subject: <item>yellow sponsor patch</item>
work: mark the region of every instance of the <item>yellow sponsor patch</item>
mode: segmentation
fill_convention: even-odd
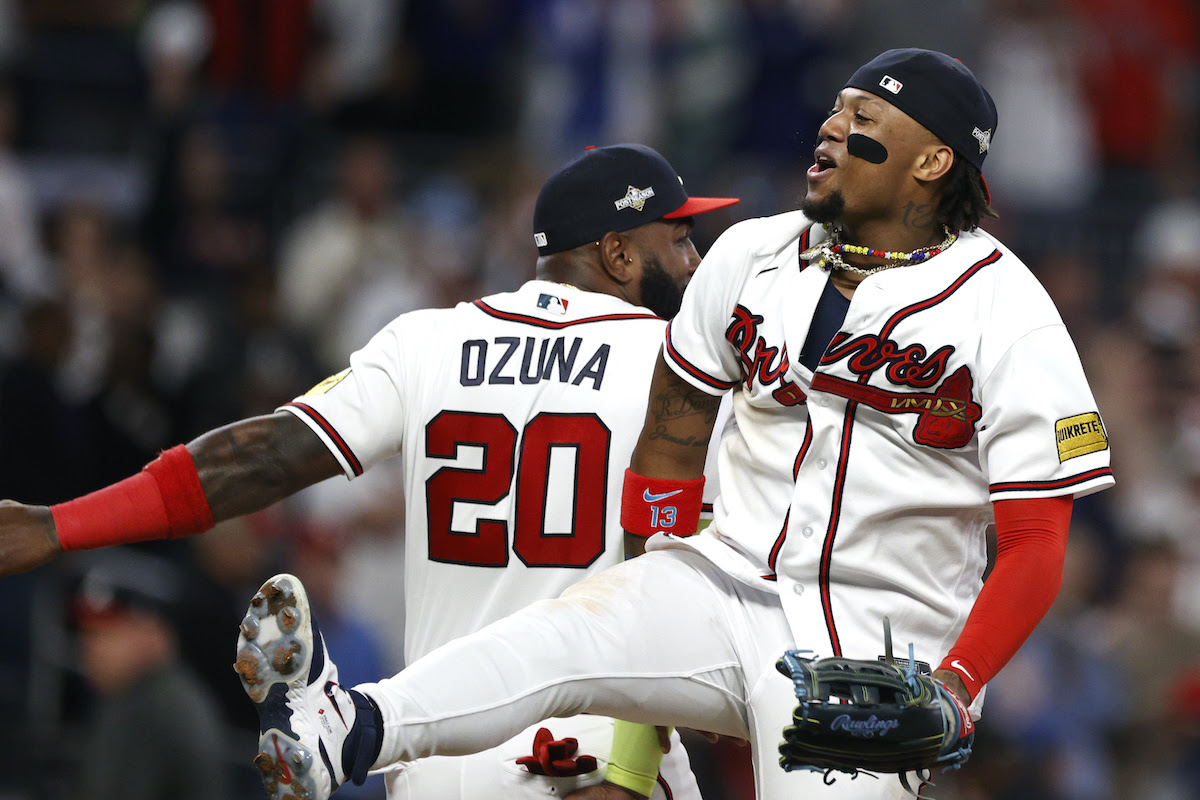
[[[1075,457],[1108,449],[1108,439],[1099,415],[1094,411],[1057,420],[1055,427],[1058,451],[1060,463]]]
[[[346,367],[346,369],[326,378],[306,392],[304,396],[308,396],[325,394],[340,382],[350,373],[351,369]]]

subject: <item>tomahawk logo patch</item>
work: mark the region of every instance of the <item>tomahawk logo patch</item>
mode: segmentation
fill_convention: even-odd
[[[1108,449],[1108,441],[1105,429],[1097,412],[1089,412],[1057,420],[1055,424],[1055,433],[1060,463],[1072,458]]]

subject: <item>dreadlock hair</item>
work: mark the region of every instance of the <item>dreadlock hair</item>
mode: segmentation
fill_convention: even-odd
[[[978,227],[983,218],[999,218],[997,212],[991,208],[987,192],[980,171],[965,159],[956,156],[944,179],[944,190],[938,206],[937,215],[938,224],[948,227],[952,231],[971,231]]]

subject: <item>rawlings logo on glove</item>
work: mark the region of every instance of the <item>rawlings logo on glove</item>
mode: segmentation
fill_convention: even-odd
[[[860,771],[898,773],[958,768],[969,758],[974,737],[974,724],[962,699],[935,678],[918,673],[914,665],[903,668],[892,662],[838,658],[813,659],[803,651],[788,651],[777,663],[778,670],[793,681],[798,704],[793,714],[793,724],[784,729],[780,763],[785,770],[807,769],[824,772],[835,770],[857,775]],[[909,665],[914,664],[910,646]]]

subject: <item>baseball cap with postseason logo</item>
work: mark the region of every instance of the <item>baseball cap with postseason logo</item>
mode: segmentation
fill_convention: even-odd
[[[876,95],[895,106],[926,128],[980,171],[998,123],[997,110],[992,98],[967,67],[958,60],[939,52],[914,48],[888,50],[858,69],[845,85]]]
[[[621,144],[589,149],[554,172],[544,184],[536,201],[533,218],[534,240],[542,256],[565,251],[599,239],[607,232],[622,232],[661,219],[677,219],[699,215],[738,203],[738,198],[689,197],[678,174],[662,155],[650,148],[640,144]]]

